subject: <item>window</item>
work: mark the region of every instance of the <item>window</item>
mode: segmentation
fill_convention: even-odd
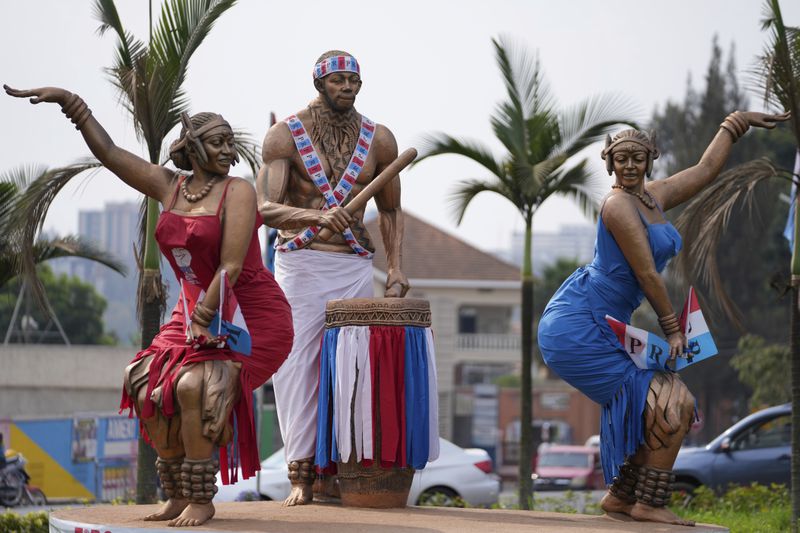
[[[732,443],[731,449],[736,450],[744,450],[769,448],[786,446],[790,446],[791,442],[791,424],[790,417],[788,414],[783,416],[775,417],[760,424],[747,429],[735,437]]]

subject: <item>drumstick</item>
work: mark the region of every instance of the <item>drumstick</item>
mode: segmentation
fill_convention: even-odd
[[[360,209],[364,207],[368,201],[374,196],[416,158],[417,154],[417,150],[413,148],[409,148],[403,152],[391,163],[345,206],[342,208],[352,215]],[[328,240],[334,235],[334,231],[324,227],[318,234],[318,238],[322,240]]]

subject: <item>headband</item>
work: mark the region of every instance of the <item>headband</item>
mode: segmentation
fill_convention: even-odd
[[[315,65],[313,73],[314,79],[320,79],[330,74],[337,72],[350,72],[360,74],[360,67],[357,61],[354,57],[347,55],[340,55],[327,58],[321,61]]]
[[[654,154],[654,158],[658,158],[658,150],[653,147],[652,144],[645,142],[635,137],[623,137],[611,142],[609,136],[606,147],[602,150],[601,155],[604,160],[617,145],[629,142],[637,144],[643,147],[648,152]]]

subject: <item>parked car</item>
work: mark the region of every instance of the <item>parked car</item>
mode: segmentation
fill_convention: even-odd
[[[600,460],[599,448],[587,446],[552,445],[541,448],[533,477],[535,490],[569,490],[584,489],[593,490],[605,488]]]
[[[425,469],[416,471],[413,479],[408,501],[408,505],[418,505],[431,499],[441,504],[446,504],[456,498],[460,498],[472,506],[486,506],[497,503],[500,486],[499,476],[493,473],[493,467],[491,459],[485,450],[474,448],[464,449],[440,437],[440,455],[438,459],[427,464]],[[261,469],[256,476],[223,487],[219,473],[216,478],[219,490],[214,499],[216,501],[237,501],[257,499],[272,500],[284,500],[290,492],[290,484],[287,477],[287,467],[283,447],[261,462]]]
[[[691,492],[700,485],[705,485],[717,490],[725,489],[729,484],[746,485],[755,482],[762,484],[779,483],[789,485],[791,448],[791,405],[787,404],[768,408],[749,415],[729,428],[705,447],[681,448],[674,466],[676,477],[676,488]]]

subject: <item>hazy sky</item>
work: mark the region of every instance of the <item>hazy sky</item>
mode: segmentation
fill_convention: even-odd
[[[193,111],[216,111],[262,140],[271,110],[281,118],[304,107],[315,95],[310,75],[315,59],[327,49],[344,49],[355,55],[361,64],[364,83],[356,104],[360,112],[392,129],[401,149],[417,145],[423,133],[436,130],[481,140],[500,151],[490,131],[489,115],[504,93],[489,39],[504,33],[539,53],[547,78],[560,104],[568,106],[596,93],[624,93],[640,108],[640,119],[648,118],[656,106],[683,99],[688,74],[701,86],[710,55],[712,36],[717,35],[726,55],[733,41],[742,81],[767,37],[760,29],[762,0],[570,0],[352,1],[343,2],[243,0],[222,17],[191,62],[186,86]],[[0,80],[18,88],[57,85],[81,94],[117,143],[138,154],[145,154],[134,135],[132,125],[102,69],[113,61],[115,35],[98,36],[90,0],[0,1]],[[480,167],[456,156],[439,156],[403,174],[403,208],[489,250],[508,246],[511,232],[523,224],[511,205],[488,194],[477,197],[460,227],[455,227],[446,199],[458,179],[486,176]],[[4,126],[0,148],[3,170],[25,164],[63,165],[89,153],[80,135],[52,103],[35,106],[0,94],[0,115]],[[55,203],[45,227],[60,232],[77,231],[77,209],[101,207],[105,202],[138,197],[109,172],[70,186]],[[534,228],[553,231],[559,224],[586,221],[567,200],[551,199],[535,218]],[[117,0],[124,25],[142,39],[147,39],[148,7],[147,0]],[[786,23],[800,26],[800,2],[782,1]],[[602,172],[600,156],[591,155],[597,172]],[[760,108],[760,100],[754,95],[751,107]]]

